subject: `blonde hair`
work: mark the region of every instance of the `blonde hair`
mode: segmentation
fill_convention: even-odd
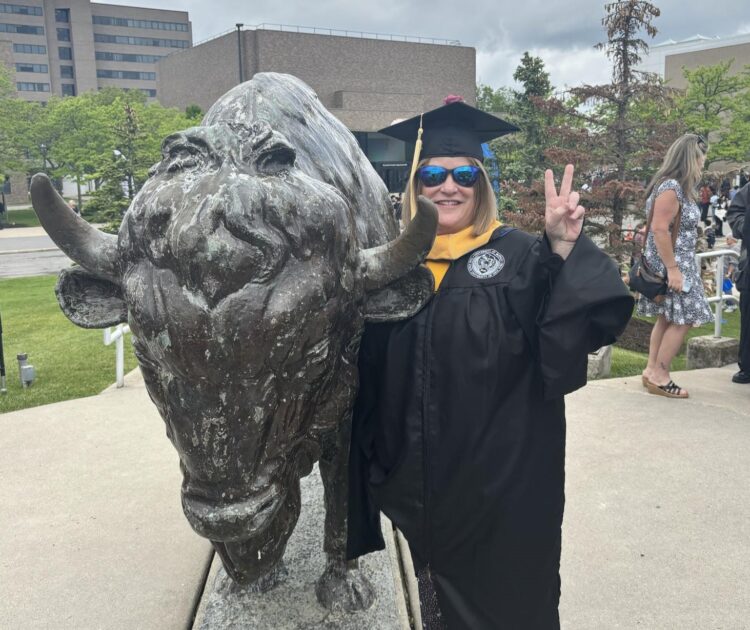
[[[466,157],[469,164],[480,168],[480,177],[474,186],[476,203],[473,222],[473,235],[478,236],[486,232],[497,218],[497,203],[494,190],[491,184],[490,179],[481,161],[471,157]],[[413,185],[417,184],[415,199],[421,192],[422,186],[418,179],[414,179],[408,182],[403,196],[402,213],[402,219],[404,226],[408,225],[411,219],[411,189]],[[418,168],[428,165],[430,158],[420,160]]]
[[[706,141],[701,135],[692,134],[685,134],[676,140],[669,148],[661,165],[654,175],[646,189],[645,195],[647,199],[662,182],[668,179],[674,179],[678,181],[685,197],[692,201],[696,201],[696,189],[702,174],[702,168],[699,159],[708,152],[708,146]]]

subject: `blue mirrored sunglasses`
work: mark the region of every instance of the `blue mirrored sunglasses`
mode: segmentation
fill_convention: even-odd
[[[450,170],[440,166],[427,165],[418,169],[417,176],[420,181],[424,186],[431,187],[437,186],[445,182],[449,173],[455,183],[463,187],[470,187],[474,185],[479,178],[481,171],[479,167],[470,165],[460,166]]]

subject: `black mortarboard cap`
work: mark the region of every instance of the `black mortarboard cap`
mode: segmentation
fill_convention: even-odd
[[[381,133],[400,140],[413,143],[417,140],[420,122],[423,130],[420,159],[435,157],[472,157],[483,160],[482,144],[491,140],[519,130],[515,125],[459,101],[448,104],[380,130]]]

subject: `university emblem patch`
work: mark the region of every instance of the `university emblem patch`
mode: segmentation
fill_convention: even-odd
[[[485,249],[473,253],[470,257],[467,264],[469,273],[474,277],[480,279],[488,279],[497,275],[503,268],[505,264],[505,260],[502,254],[493,249]]]

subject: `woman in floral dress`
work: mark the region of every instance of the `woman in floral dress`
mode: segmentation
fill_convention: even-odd
[[[698,225],[701,214],[696,198],[696,187],[700,179],[708,147],[704,138],[695,134],[685,134],[673,143],[669,149],[661,166],[646,189],[646,210],[653,215],[644,253],[648,264],[655,272],[667,275],[669,291],[656,302],[641,295],[637,309],[638,314],[658,317],[651,334],[648,364],[642,375],[644,385],[650,393],[673,398],[688,398],[688,392],[672,381],[670,374],[671,361],[679,350],[690,327],[698,326],[713,320],[713,315],[706,299],[695,259]],[[679,226],[676,242],[672,244],[672,227],[679,215]]]

